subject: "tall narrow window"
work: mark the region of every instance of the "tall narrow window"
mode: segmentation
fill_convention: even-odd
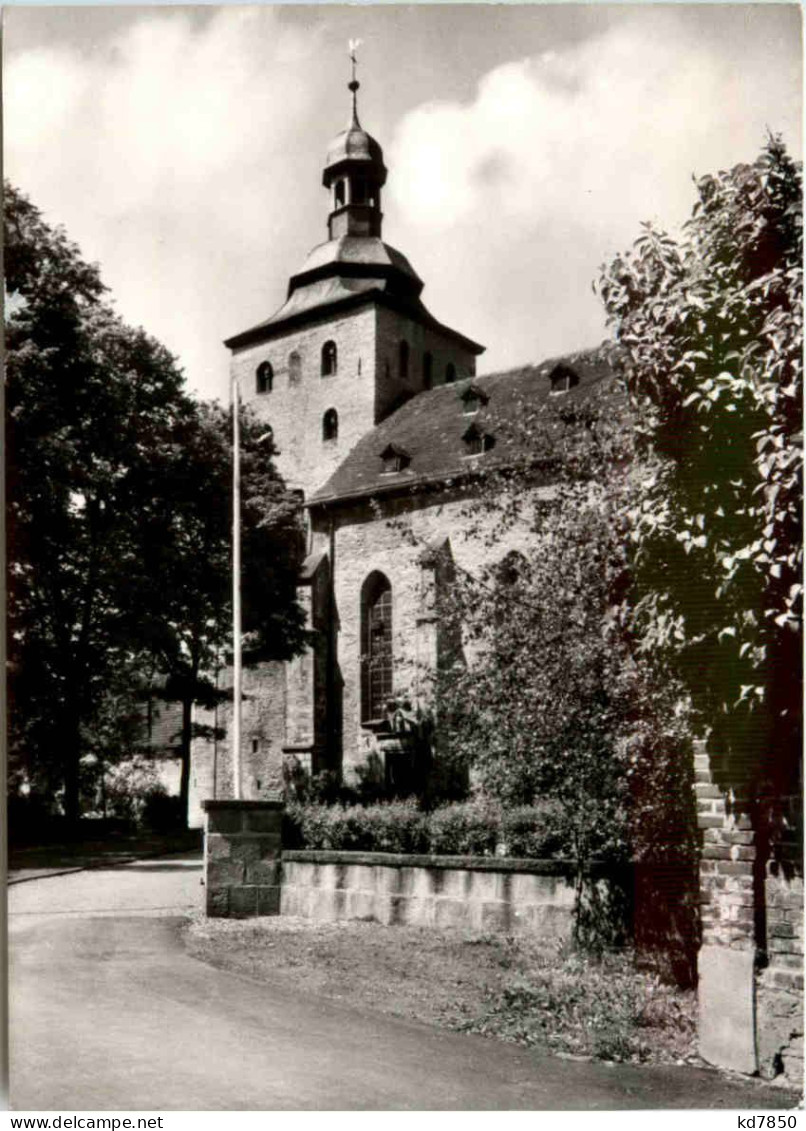
[[[257,367],[256,374],[256,394],[262,394],[271,393],[273,384],[273,370],[271,365],[268,361],[264,361]]]
[[[323,417],[322,430],[322,438],[324,442],[335,441],[338,437],[338,414],[334,408],[330,408],[325,413]]]
[[[423,385],[425,389],[431,389],[433,382],[433,358],[431,352],[426,352],[423,357]]]
[[[410,351],[407,341],[401,340],[399,344],[399,375],[402,380],[408,380],[409,372],[409,357]]]
[[[335,199],[336,207],[342,207],[345,203],[345,184],[343,180],[336,181],[335,190]]]
[[[445,380],[446,384],[453,384],[456,380],[456,370],[453,363],[448,363],[445,373]]]
[[[392,626],[392,592],[390,583],[384,574],[376,571],[369,575],[362,588],[361,599],[361,649],[362,721],[367,722],[382,719],[393,688]]]
[[[300,384],[302,376],[302,367],[301,356],[297,351],[293,351],[289,356],[288,361],[288,380],[289,386],[296,386]]]
[[[321,376],[335,375],[337,371],[337,349],[335,341],[329,340],[323,345],[321,355]]]

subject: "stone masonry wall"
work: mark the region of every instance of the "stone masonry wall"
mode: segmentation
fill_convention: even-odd
[[[702,941],[699,963],[700,1050],[705,1060],[746,1073],[759,1072],[767,1078],[779,1077],[789,1083],[802,1084],[803,1061],[803,882],[799,861],[774,859],[767,864],[765,881],[759,885],[756,869],[757,846],[751,820],[747,813],[729,811],[728,800],[713,780],[705,742],[699,742],[694,756],[698,816],[703,842],[700,870]]]
[[[280,800],[256,802],[224,800],[203,802],[206,818],[204,869],[206,912],[210,917],[244,917],[279,914],[280,896],[283,804]]]
[[[376,420],[382,419],[402,394],[421,392],[425,387],[423,380],[423,358],[427,351],[432,357],[432,383],[434,387],[444,384],[447,365],[451,362],[455,367],[457,380],[475,375],[476,359],[473,353],[463,348],[453,339],[439,333],[402,314],[383,307],[377,307],[376,365],[377,381]],[[408,343],[410,352],[409,358],[408,381],[401,381],[399,373],[399,346],[402,339]]]
[[[355,766],[365,761],[374,744],[374,735],[361,724],[361,589],[368,575],[377,569],[388,577],[392,588],[392,620],[395,691],[411,691],[423,675],[418,669],[418,657],[425,662],[434,656],[433,595],[434,569],[423,557],[424,550],[444,541],[457,567],[472,571],[520,546],[522,537],[513,531],[491,549],[479,535],[468,534],[468,524],[464,514],[467,500],[460,489],[452,488],[430,495],[386,501],[376,508],[361,503],[334,515],[334,552],[336,647],[339,682],[343,684],[341,709],[344,775],[349,779]],[[324,548],[327,529],[314,530],[314,541]]]
[[[244,667],[241,740],[242,798],[255,801],[267,798],[282,787],[282,748],[285,732],[285,665],[279,661]],[[217,737],[193,739],[188,816],[188,827],[197,828],[203,825],[202,803],[207,800],[233,797],[231,736],[232,716],[232,701],[225,701],[213,711],[197,709],[194,716],[196,722],[221,732]],[[219,674],[218,689],[225,690],[232,688],[232,669],[227,667]]]
[[[455,927],[476,930],[570,938],[573,928],[574,882],[558,862],[454,857],[411,857],[380,853],[346,853],[315,851],[287,851],[283,852],[281,913],[328,921],[342,919],[373,919],[388,925],[409,924],[427,927]]]
[[[327,317],[264,343],[247,347],[235,353],[231,363],[244,403],[249,403],[259,417],[271,425],[279,452],[277,466],[289,487],[303,489],[307,497],[323,484],[358,441],[375,423],[375,360],[376,314],[372,305],[343,315]],[[337,373],[326,377],[321,376],[321,348],[330,338],[337,343]],[[273,390],[265,394],[256,394],[255,371],[262,361],[270,361],[274,372]],[[338,438],[334,441],[322,441],[322,424],[324,413],[334,407],[338,414]],[[301,355],[301,378],[296,386],[289,383],[289,355],[295,351]]]
[[[306,497],[322,486],[364,434],[404,399],[423,389],[422,356],[426,350],[432,351],[434,384],[443,383],[446,364],[453,361],[459,378],[475,373],[475,356],[444,336],[408,317],[374,304],[346,314],[328,316],[266,342],[241,349],[233,354],[231,368],[239,384],[240,398],[272,427],[279,452],[278,469],[290,487],[304,489]],[[337,373],[321,377],[321,348],[330,339],[337,345]],[[256,393],[256,370],[263,361],[271,362],[274,374],[272,392]],[[323,441],[322,424],[325,412],[333,407],[338,414],[338,439]],[[402,380],[399,371],[399,340],[407,339],[410,349],[408,380]],[[295,385],[289,381],[289,358],[293,351],[301,356],[301,377]]]

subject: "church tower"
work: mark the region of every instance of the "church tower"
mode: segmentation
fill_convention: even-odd
[[[322,180],[329,194],[327,240],[312,249],[300,271],[290,278],[285,303],[267,320],[228,339],[233,375],[239,382],[241,396],[273,430],[279,452],[278,467],[289,487],[302,490],[307,498],[324,483],[364,434],[412,396],[425,389],[475,374],[475,359],[484,347],[435,320],[420,300],[423,284],[405,256],[382,240],[381,194],[387,177],[381,146],[360,124],[357,101],[359,87],[354,58],[349,122],[328,146]]]

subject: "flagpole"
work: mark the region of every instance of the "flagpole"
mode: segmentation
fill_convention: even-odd
[[[232,553],[233,663],[233,717],[232,740],[233,796],[236,801],[241,799],[241,717],[242,695],[241,570],[241,508],[240,453],[239,390],[237,376],[233,373],[232,386],[233,429],[233,504]]]

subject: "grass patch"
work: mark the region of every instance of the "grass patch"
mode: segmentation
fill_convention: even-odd
[[[476,1033],[565,1055],[635,1063],[695,1063],[695,995],[664,983],[657,974],[637,968],[629,952],[593,958],[552,940],[507,937],[356,921],[317,923],[287,916],[244,921],[195,919],[186,930],[186,942],[193,955],[212,964],[287,988],[316,994],[458,1031]]]

